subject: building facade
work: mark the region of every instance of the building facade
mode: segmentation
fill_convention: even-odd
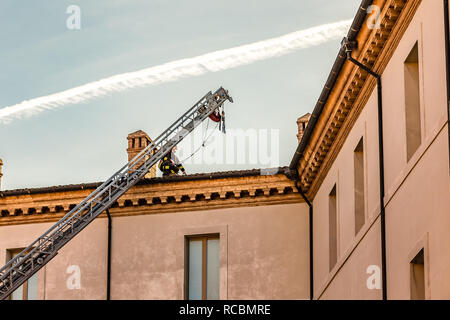
[[[273,175],[261,170],[236,171],[163,178],[156,178],[152,169],[146,178],[124,195],[110,210],[110,220],[104,213],[62,249],[56,257],[24,285],[12,298],[63,299],[235,299],[450,299],[450,226],[449,51],[448,0],[363,0],[313,112],[297,119],[299,144],[289,167],[280,168]],[[7,190],[0,193],[0,261],[5,262],[41,234],[99,185],[91,183],[37,189]],[[138,131],[129,136],[128,153],[130,157],[151,140],[144,132]]]
[[[328,79],[333,85],[325,88],[311,116],[316,120],[305,132],[291,167],[296,169],[302,190],[313,207],[313,299],[450,299],[450,199],[448,111],[446,45],[446,1],[364,1]],[[365,11],[379,12],[378,21]],[[373,74],[349,59],[350,57],[369,69]]]
[[[307,210],[293,183],[283,172],[288,168],[280,168],[278,173],[268,175],[262,170],[239,171],[144,179],[130,190],[109,209],[110,220],[105,212],[60,250],[57,256],[38,272],[10,297],[13,299],[250,299],[308,299],[309,272],[298,272],[308,268],[308,249]],[[7,261],[31,243],[98,187],[100,182],[44,188],[2,191],[0,199],[0,261]]]

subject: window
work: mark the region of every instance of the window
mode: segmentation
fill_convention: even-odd
[[[364,178],[364,143],[362,137],[359,142],[354,151],[354,195],[355,217],[355,236],[360,230],[365,222],[365,201]]]
[[[215,300],[219,299],[219,277],[220,263],[219,254],[220,250],[219,243],[219,235],[205,235],[201,236],[187,237],[187,266],[186,275],[187,281],[186,298],[190,300]]]
[[[335,184],[332,190],[329,195],[329,266],[330,272],[335,265],[337,261],[337,209],[336,188]]]
[[[405,100],[406,135],[407,145],[407,161],[411,160],[410,159],[421,144],[421,127],[420,104],[419,75],[419,66],[418,45],[417,41],[404,63]]]
[[[424,253],[424,249],[421,249],[419,252],[410,263],[410,286],[411,300],[425,300],[425,278]]]
[[[10,299],[13,300],[37,300],[37,293],[38,289],[37,282],[37,273],[35,273],[32,277],[28,279],[25,283],[18,288],[10,295]],[[11,259],[18,255],[23,249],[16,249],[12,250],[8,250],[8,255]]]

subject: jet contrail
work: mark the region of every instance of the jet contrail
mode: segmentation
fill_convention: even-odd
[[[284,55],[296,50],[319,45],[330,40],[344,36],[350,25],[351,19],[318,26],[298,31],[274,38],[228,49],[216,51],[191,58],[178,60],[132,72],[119,74],[60,92],[24,101],[14,105],[4,107],[0,109],[0,123],[7,123],[25,116],[35,114],[47,109],[52,109],[69,104],[79,103],[114,92],[122,91],[134,88],[154,85],[200,75],[210,72],[216,72],[225,70],[267,59]]]

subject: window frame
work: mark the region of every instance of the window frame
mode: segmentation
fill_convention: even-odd
[[[334,183],[329,193],[328,198],[328,248],[329,252],[328,256],[329,266],[329,272],[331,272],[337,264],[339,259],[339,235],[338,231],[339,227],[338,204],[338,188],[337,183]],[[332,221],[334,226],[332,228]],[[333,218],[333,221],[330,219]]]
[[[196,241],[201,240],[202,242],[202,300],[207,300],[207,240],[219,240],[219,249],[220,247],[220,233],[213,233],[211,234],[206,234],[185,236],[185,282],[185,300],[190,300],[189,293],[189,285],[190,281],[189,276],[190,271],[189,264],[190,259],[189,244],[192,240]],[[219,253],[219,260],[220,258],[220,251]]]
[[[354,192],[354,221],[355,237],[362,230],[367,221],[366,202],[366,170],[365,163],[366,159],[365,152],[365,139],[362,135],[354,149],[353,156],[353,160],[354,186],[353,184]],[[361,219],[363,224],[359,225],[357,223]],[[357,168],[357,163],[360,162],[359,168]],[[360,157],[362,161],[358,161],[358,157]],[[362,209],[362,212],[358,211],[358,208]],[[360,192],[359,198],[357,191],[361,191]]]
[[[420,251],[423,250],[424,265],[425,289],[425,300],[431,299],[430,284],[430,270],[432,267],[432,262],[430,258],[429,243],[429,232],[425,232],[419,239],[410,249],[407,255],[406,260],[409,266],[409,271],[411,271],[411,266],[410,262],[414,260]],[[411,279],[409,274],[409,280],[408,297],[411,298],[410,295],[411,289],[410,287],[411,283]]]
[[[7,255],[8,261],[12,259],[17,255],[22,252],[25,248],[20,248],[18,249],[8,249],[7,251]],[[28,280],[24,282],[21,286],[23,286],[22,293],[22,300],[28,301],[28,284],[29,278]],[[11,293],[8,298],[10,300],[12,300],[12,293]],[[35,274],[36,276],[38,275],[36,274]]]
[[[425,249],[423,246],[417,253],[415,257],[410,261],[410,300],[426,300],[426,282],[425,275],[426,277],[425,266]],[[421,274],[416,275],[417,271]],[[419,280],[417,276],[421,276]],[[420,283],[417,281],[420,280]]]
[[[423,124],[424,120],[422,94],[423,87],[422,78],[423,74],[421,58],[421,39],[416,39],[405,58],[403,62],[403,75],[404,97],[404,110],[403,110],[405,122],[405,128],[404,132],[405,136],[405,147],[406,163],[409,163],[420,148],[424,141],[424,129]],[[411,79],[406,77],[406,73],[410,74],[411,69],[413,64],[416,64],[417,72],[417,79],[414,79],[414,83],[411,82]],[[415,105],[411,103],[410,91],[413,90],[417,84],[417,92],[416,92],[418,100],[414,100],[413,102],[417,102],[417,106],[418,110],[415,110]],[[415,128],[419,131],[417,135],[412,134],[411,131]],[[418,123],[414,124],[416,116],[418,119]],[[413,54],[416,53],[417,57]]]

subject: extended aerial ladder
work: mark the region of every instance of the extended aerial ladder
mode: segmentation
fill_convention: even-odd
[[[8,262],[5,266],[0,269],[0,299],[5,299],[40,269],[56,256],[59,250],[94,220],[98,216],[113,205],[113,203],[148,173],[149,169],[159,161],[169,151],[206,119],[227,100],[233,102],[232,98],[228,95],[228,91],[221,87],[215,93],[209,92],[159,136],[129,162],[114,174],[81,202],[71,210],[55,224],[26,248]]]

